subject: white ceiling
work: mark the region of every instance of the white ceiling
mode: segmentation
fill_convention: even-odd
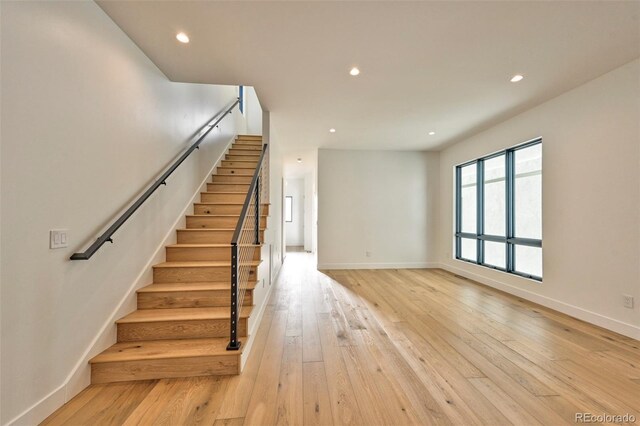
[[[301,152],[319,147],[350,149],[437,149],[471,135],[598,76],[640,56],[640,2],[527,2],[354,2],[280,2],[102,1],[98,3],[172,81],[254,85],[264,108],[271,111],[271,136],[283,143],[285,150]],[[176,42],[175,33],[185,31],[192,40],[187,46]],[[527,77],[520,83],[509,83],[509,78],[519,72]],[[351,77],[347,71],[356,64],[362,71],[359,77]],[[327,132],[332,126],[338,130],[334,135]]]

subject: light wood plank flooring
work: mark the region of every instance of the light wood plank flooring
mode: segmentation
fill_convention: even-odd
[[[316,271],[312,254],[289,253],[271,298],[245,370],[240,376],[176,379],[91,386],[44,421],[48,425],[189,425],[193,424],[224,425],[325,425],[476,424],[557,425],[574,423],[575,412],[633,414],[640,422],[640,343],[439,270]]]

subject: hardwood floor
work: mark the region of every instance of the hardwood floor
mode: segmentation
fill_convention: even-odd
[[[144,424],[165,425],[212,424],[216,425],[447,424],[467,425],[474,424],[558,425],[574,423],[576,413],[632,415],[640,422],[640,342],[630,339],[439,270],[398,270],[316,271],[311,254],[290,252],[272,294],[246,368],[240,376],[210,377],[92,385],[43,422],[48,425]]]

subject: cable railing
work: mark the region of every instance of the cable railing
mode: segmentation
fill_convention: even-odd
[[[195,142],[143,193],[121,216],[110,225],[108,229],[101,234],[94,243],[89,246],[84,252],[74,253],[69,260],[88,260],[107,242],[113,243],[113,235],[133,214],[160,186],[165,185],[168,178],[191,154],[194,150],[199,149],[200,145],[205,138],[227,115],[231,114],[233,109],[240,103],[239,97],[232,105],[225,110],[215,115],[213,119],[202,128],[201,134]]]
[[[231,241],[231,294],[230,317],[230,340],[226,350],[240,350],[241,343],[238,339],[239,325],[244,307],[246,290],[254,284],[257,279],[257,269],[259,262],[256,258],[256,251],[260,252],[263,239],[263,230],[266,224],[262,220],[262,206],[268,203],[269,197],[269,174],[268,145],[264,144],[258,162]]]

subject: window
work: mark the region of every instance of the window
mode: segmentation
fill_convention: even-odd
[[[244,86],[240,85],[239,87],[238,85],[238,91],[239,105],[239,109],[242,114],[244,114]]]
[[[285,199],[285,221],[288,222],[292,222],[293,220],[293,215],[292,208],[293,210],[292,201],[292,196],[286,196]]]
[[[542,139],[537,139],[515,147],[457,166],[455,170],[456,191],[455,244],[455,258],[533,279],[542,281]]]

